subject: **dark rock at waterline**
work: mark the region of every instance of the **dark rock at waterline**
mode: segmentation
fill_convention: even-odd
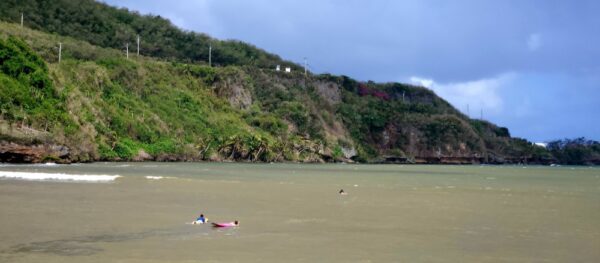
[[[12,142],[0,141],[0,162],[13,163],[40,163],[45,162],[68,163],[81,161],[76,158],[72,159],[72,154],[70,149],[66,146],[51,144],[35,144],[29,145],[16,143]],[[386,156],[382,159],[369,161],[372,163],[403,164],[481,164],[485,163],[490,164],[548,164],[557,162],[553,159],[525,158],[504,158],[492,155],[485,158],[477,156],[421,156],[412,158],[397,156]],[[231,158],[230,155],[224,156],[218,154],[214,154],[206,158],[192,158],[188,156],[173,154],[160,154],[156,156],[151,155],[140,149],[138,153],[129,160],[117,158],[104,161],[153,161],[166,162],[189,161],[211,161],[215,162],[232,161],[250,161],[246,158],[242,159]],[[312,154],[299,161],[309,163],[317,163],[340,162],[353,163],[353,160],[343,157],[335,158],[330,150],[322,149],[316,147],[310,150]],[[597,159],[589,162],[593,164],[598,164]],[[88,161],[99,161],[90,158]]]
[[[69,163],[70,149],[66,146],[51,144],[44,144],[26,145],[3,141],[0,144],[0,162],[17,163],[38,163],[52,161],[52,162]]]

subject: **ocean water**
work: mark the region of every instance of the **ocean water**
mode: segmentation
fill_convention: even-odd
[[[96,163],[68,165],[16,165],[0,164],[0,262],[600,262],[600,168],[588,167],[498,166],[345,165],[201,163]],[[240,221],[239,227],[219,229],[191,223],[201,212],[212,222]],[[338,195],[342,188],[348,195]]]

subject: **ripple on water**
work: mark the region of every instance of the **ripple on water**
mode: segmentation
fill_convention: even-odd
[[[326,221],[324,219],[316,218],[292,218],[285,221],[286,224],[298,224],[317,223],[321,223]]]
[[[89,256],[104,251],[103,249],[95,246],[99,243],[110,243],[130,241],[159,236],[166,237],[179,237],[198,233],[190,232],[188,227],[184,228],[153,230],[141,232],[117,234],[106,234],[83,236],[71,238],[46,241],[26,243],[16,245],[6,250],[0,252],[0,254],[25,254],[34,253],[53,254],[63,256]]]

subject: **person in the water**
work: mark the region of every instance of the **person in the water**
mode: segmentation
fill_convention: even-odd
[[[207,222],[207,220],[204,216],[203,214],[199,214],[201,215],[196,219],[197,220],[192,223],[196,224],[203,224]]]
[[[340,189],[339,194],[342,195],[347,195],[347,193],[342,189]]]

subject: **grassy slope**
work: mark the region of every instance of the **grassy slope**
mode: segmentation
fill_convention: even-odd
[[[233,159],[238,160],[312,160],[341,157],[341,148],[357,148],[360,160],[372,160],[387,156],[399,156],[408,158],[446,156],[465,158],[474,157],[519,157],[538,154],[527,142],[510,138],[507,130],[486,122],[470,120],[427,89],[403,84],[360,83],[347,77],[283,74],[250,66],[234,66],[211,68],[207,66],[160,61],[144,57],[125,59],[123,52],[94,46],[84,41],[43,33],[0,21],[0,37],[16,36],[25,40],[48,64],[48,75],[57,101],[53,101],[63,120],[39,120],[32,112],[20,112],[21,117],[3,116],[2,127],[12,126],[0,133],[13,138],[44,139],[72,147],[73,160],[132,159],[142,150],[161,160]],[[341,98],[336,102],[328,101],[318,94],[323,83],[335,86]],[[40,132],[21,137],[16,124],[23,124]],[[249,105],[230,105],[231,98],[244,98],[243,92],[248,92]],[[58,65],[56,45],[59,41],[63,43],[63,61]],[[4,83],[15,82],[8,76],[0,79]],[[51,98],[45,97],[40,102]]]
[[[59,41],[63,43],[64,55],[62,62],[48,64],[50,78],[54,84],[50,89],[62,96],[60,100],[49,102],[69,113],[68,119],[76,131],[71,131],[63,123],[52,121],[49,130],[53,141],[71,146],[79,160],[131,158],[141,149],[155,156],[161,156],[165,159],[198,159],[215,157],[219,155],[239,159],[256,159],[268,161],[277,157],[272,150],[279,147],[280,141],[259,127],[250,126],[241,111],[233,108],[224,100],[215,95],[209,84],[221,72],[231,68],[211,68],[204,66],[162,62],[146,58],[126,60],[121,53],[113,50],[98,48],[77,40],[50,35],[27,29],[23,29],[13,24],[0,23],[2,39],[12,35],[25,39],[46,61],[54,61],[56,49],[52,46]],[[33,112],[20,112],[21,117],[14,118],[5,114],[2,118],[14,126],[22,124],[36,130],[42,130],[46,124],[33,117]],[[25,96],[16,100],[23,101],[36,94],[25,94]],[[2,76],[2,81],[6,83],[15,82],[10,78]],[[12,90],[11,86],[3,85],[3,89]],[[12,109],[19,107],[4,105]],[[17,122],[26,119],[23,123]]]

